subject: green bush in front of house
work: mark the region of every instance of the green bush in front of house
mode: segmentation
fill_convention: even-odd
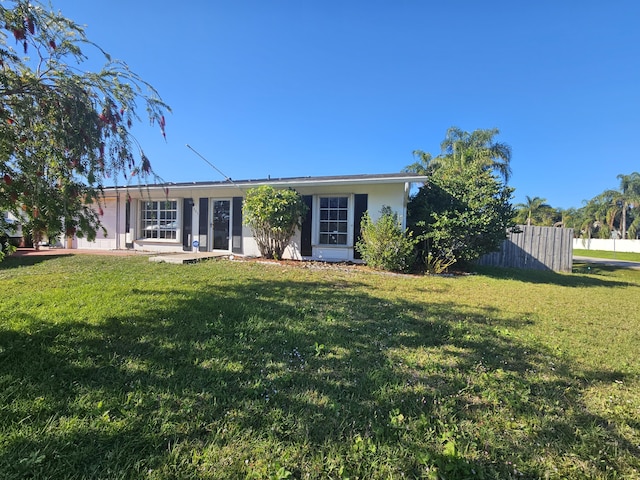
[[[361,255],[365,263],[370,267],[382,270],[404,272],[412,268],[414,257],[414,248],[416,241],[407,229],[402,229],[397,213],[392,211],[390,207],[382,206],[380,219],[374,222],[367,211],[364,215],[361,224],[361,238],[357,243],[355,248]]]
[[[243,206],[244,222],[251,228],[261,254],[266,258],[281,259],[284,251],[297,229],[301,226],[302,219],[308,209],[304,203],[300,194],[292,189],[276,189],[266,184],[247,191]]]

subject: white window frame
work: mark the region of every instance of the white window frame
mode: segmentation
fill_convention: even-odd
[[[178,199],[141,199],[138,203],[138,223],[140,230],[139,239],[146,242],[156,242],[181,243],[181,220],[182,200]],[[148,203],[157,203],[156,211],[157,215],[157,219],[145,219],[144,212],[148,210],[145,208]],[[158,227],[152,231],[157,231],[159,237],[147,237],[145,233],[149,227],[153,227],[154,225]],[[175,202],[175,209],[160,208],[161,204],[167,202]],[[175,238],[160,238],[161,232],[175,232]],[[163,220],[166,227],[166,220],[176,224],[174,228],[162,228]],[[167,217],[166,212],[175,212],[175,218]],[[164,216],[161,212],[165,212]]]
[[[354,206],[353,195],[349,194],[323,194],[321,195],[316,195],[315,207],[313,216],[314,220],[312,228],[314,229],[314,245],[324,248],[349,248],[353,246],[353,210]],[[346,211],[347,215],[346,222],[346,232],[333,231],[335,234],[346,235],[346,243],[321,243],[322,235],[330,232],[321,232],[321,223],[331,221],[331,219],[322,219],[322,211],[324,210],[321,205],[324,198],[332,199],[333,198],[346,198],[347,202]],[[346,220],[336,219],[337,222],[343,222]]]

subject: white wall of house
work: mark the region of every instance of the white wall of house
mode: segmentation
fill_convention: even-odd
[[[622,252],[640,253],[640,240],[638,239],[573,239],[573,249],[599,250],[603,251]]]
[[[107,192],[107,198],[103,205],[104,214],[102,220],[107,232],[106,236],[99,231],[95,242],[89,242],[84,239],[74,239],[74,248],[110,250],[130,248],[143,251],[167,252],[183,252],[183,202],[189,198],[193,200],[190,245],[195,241],[211,250],[211,227],[206,225],[207,235],[200,235],[200,198],[208,198],[208,224],[212,221],[212,200],[231,200],[235,197],[244,197],[251,185],[236,186],[229,184],[204,185],[195,183],[194,186],[179,185],[170,187],[168,194],[161,188],[145,190],[133,189]],[[408,188],[406,182],[370,183],[361,182],[337,182],[333,184],[289,185],[302,195],[313,197],[312,256],[307,259],[339,261],[349,261],[354,259],[354,226],[356,221],[354,213],[354,199],[356,194],[367,194],[367,205],[369,213],[374,220],[378,219],[383,206],[390,206],[399,216],[404,227]],[[320,241],[319,226],[320,197],[348,197],[348,245],[322,245]],[[177,202],[177,230],[175,239],[142,239],[141,210],[143,203],[149,201],[173,200]],[[242,225],[242,256],[261,256],[249,226]],[[302,233],[298,231],[285,252],[285,258],[302,259],[300,247]],[[126,217],[126,199],[128,193],[131,197],[130,215],[131,235],[125,233]],[[231,216],[238,214],[231,209]],[[228,250],[231,254],[231,245]]]
[[[6,211],[3,211],[2,215],[6,223],[13,225],[14,228],[10,228],[4,231],[0,229],[0,234],[4,234],[11,238],[19,239],[23,236],[22,230],[22,226],[19,218],[18,218],[11,213]]]
[[[90,242],[86,238],[68,237],[63,238],[63,247],[85,249],[114,250],[124,247],[123,236],[123,229],[120,225],[124,225],[123,212],[119,212],[119,206],[122,202],[123,195],[121,193],[119,200],[117,196],[105,198],[102,204],[103,214],[101,221],[106,230],[106,235],[100,229],[97,232],[95,241]]]

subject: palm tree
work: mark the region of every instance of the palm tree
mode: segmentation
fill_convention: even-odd
[[[604,212],[604,220],[610,232],[616,230],[616,224],[619,230],[623,229],[621,225],[625,222],[624,217],[623,203],[620,199],[621,195],[619,191],[615,190],[607,190],[594,198],[598,203],[602,212]],[[619,220],[621,216],[623,220]]]
[[[620,191],[615,200],[617,204],[619,204],[621,211],[620,227],[623,239],[627,237],[627,212],[629,208],[640,206],[640,173],[634,172],[628,175],[620,174],[616,177],[620,180]]]
[[[634,219],[629,226],[627,232],[628,238],[633,239],[637,239],[638,235],[638,233],[640,230],[640,215],[639,215],[634,218]]]
[[[431,173],[433,168],[432,162],[433,158],[431,154],[427,152],[420,150],[414,150],[413,154],[418,160],[412,164],[404,168],[401,172],[409,173],[413,173],[421,175],[427,175]]]
[[[511,152],[510,146],[504,143],[496,142],[493,138],[500,133],[497,128],[489,129],[477,129],[470,133],[462,130],[457,127],[452,127],[447,130],[446,136],[441,145],[441,154],[432,161],[433,167],[438,168],[445,166],[456,168],[469,164],[476,164],[482,171],[491,170],[496,171],[506,183],[509,179],[511,172],[510,168]]]
[[[523,215],[519,218],[525,217],[527,226],[531,226],[532,220],[535,222],[540,222],[545,214],[548,214],[552,207],[546,203],[546,199],[538,197],[533,197],[526,196],[526,202],[516,205],[516,209],[520,217],[521,213]]]
[[[607,218],[610,217],[611,203],[610,199],[606,198],[603,193],[586,202],[583,208],[584,217],[581,229],[587,238],[591,238],[595,232],[598,238],[609,238],[611,231]]]
[[[560,210],[560,225],[566,228],[570,228],[574,229],[574,236],[579,234],[582,223],[582,211],[578,209],[572,207],[567,209]]]

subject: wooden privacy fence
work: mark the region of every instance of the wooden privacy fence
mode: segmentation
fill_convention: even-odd
[[[481,265],[540,270],[551,270],[559,272],[572,272],[573,244],[573,229],[567,228],[528,226],[519,226],[520,233],[509,233],[507,239],[503,242],[499,251],[488,254],[479,259],[478,264]]]

